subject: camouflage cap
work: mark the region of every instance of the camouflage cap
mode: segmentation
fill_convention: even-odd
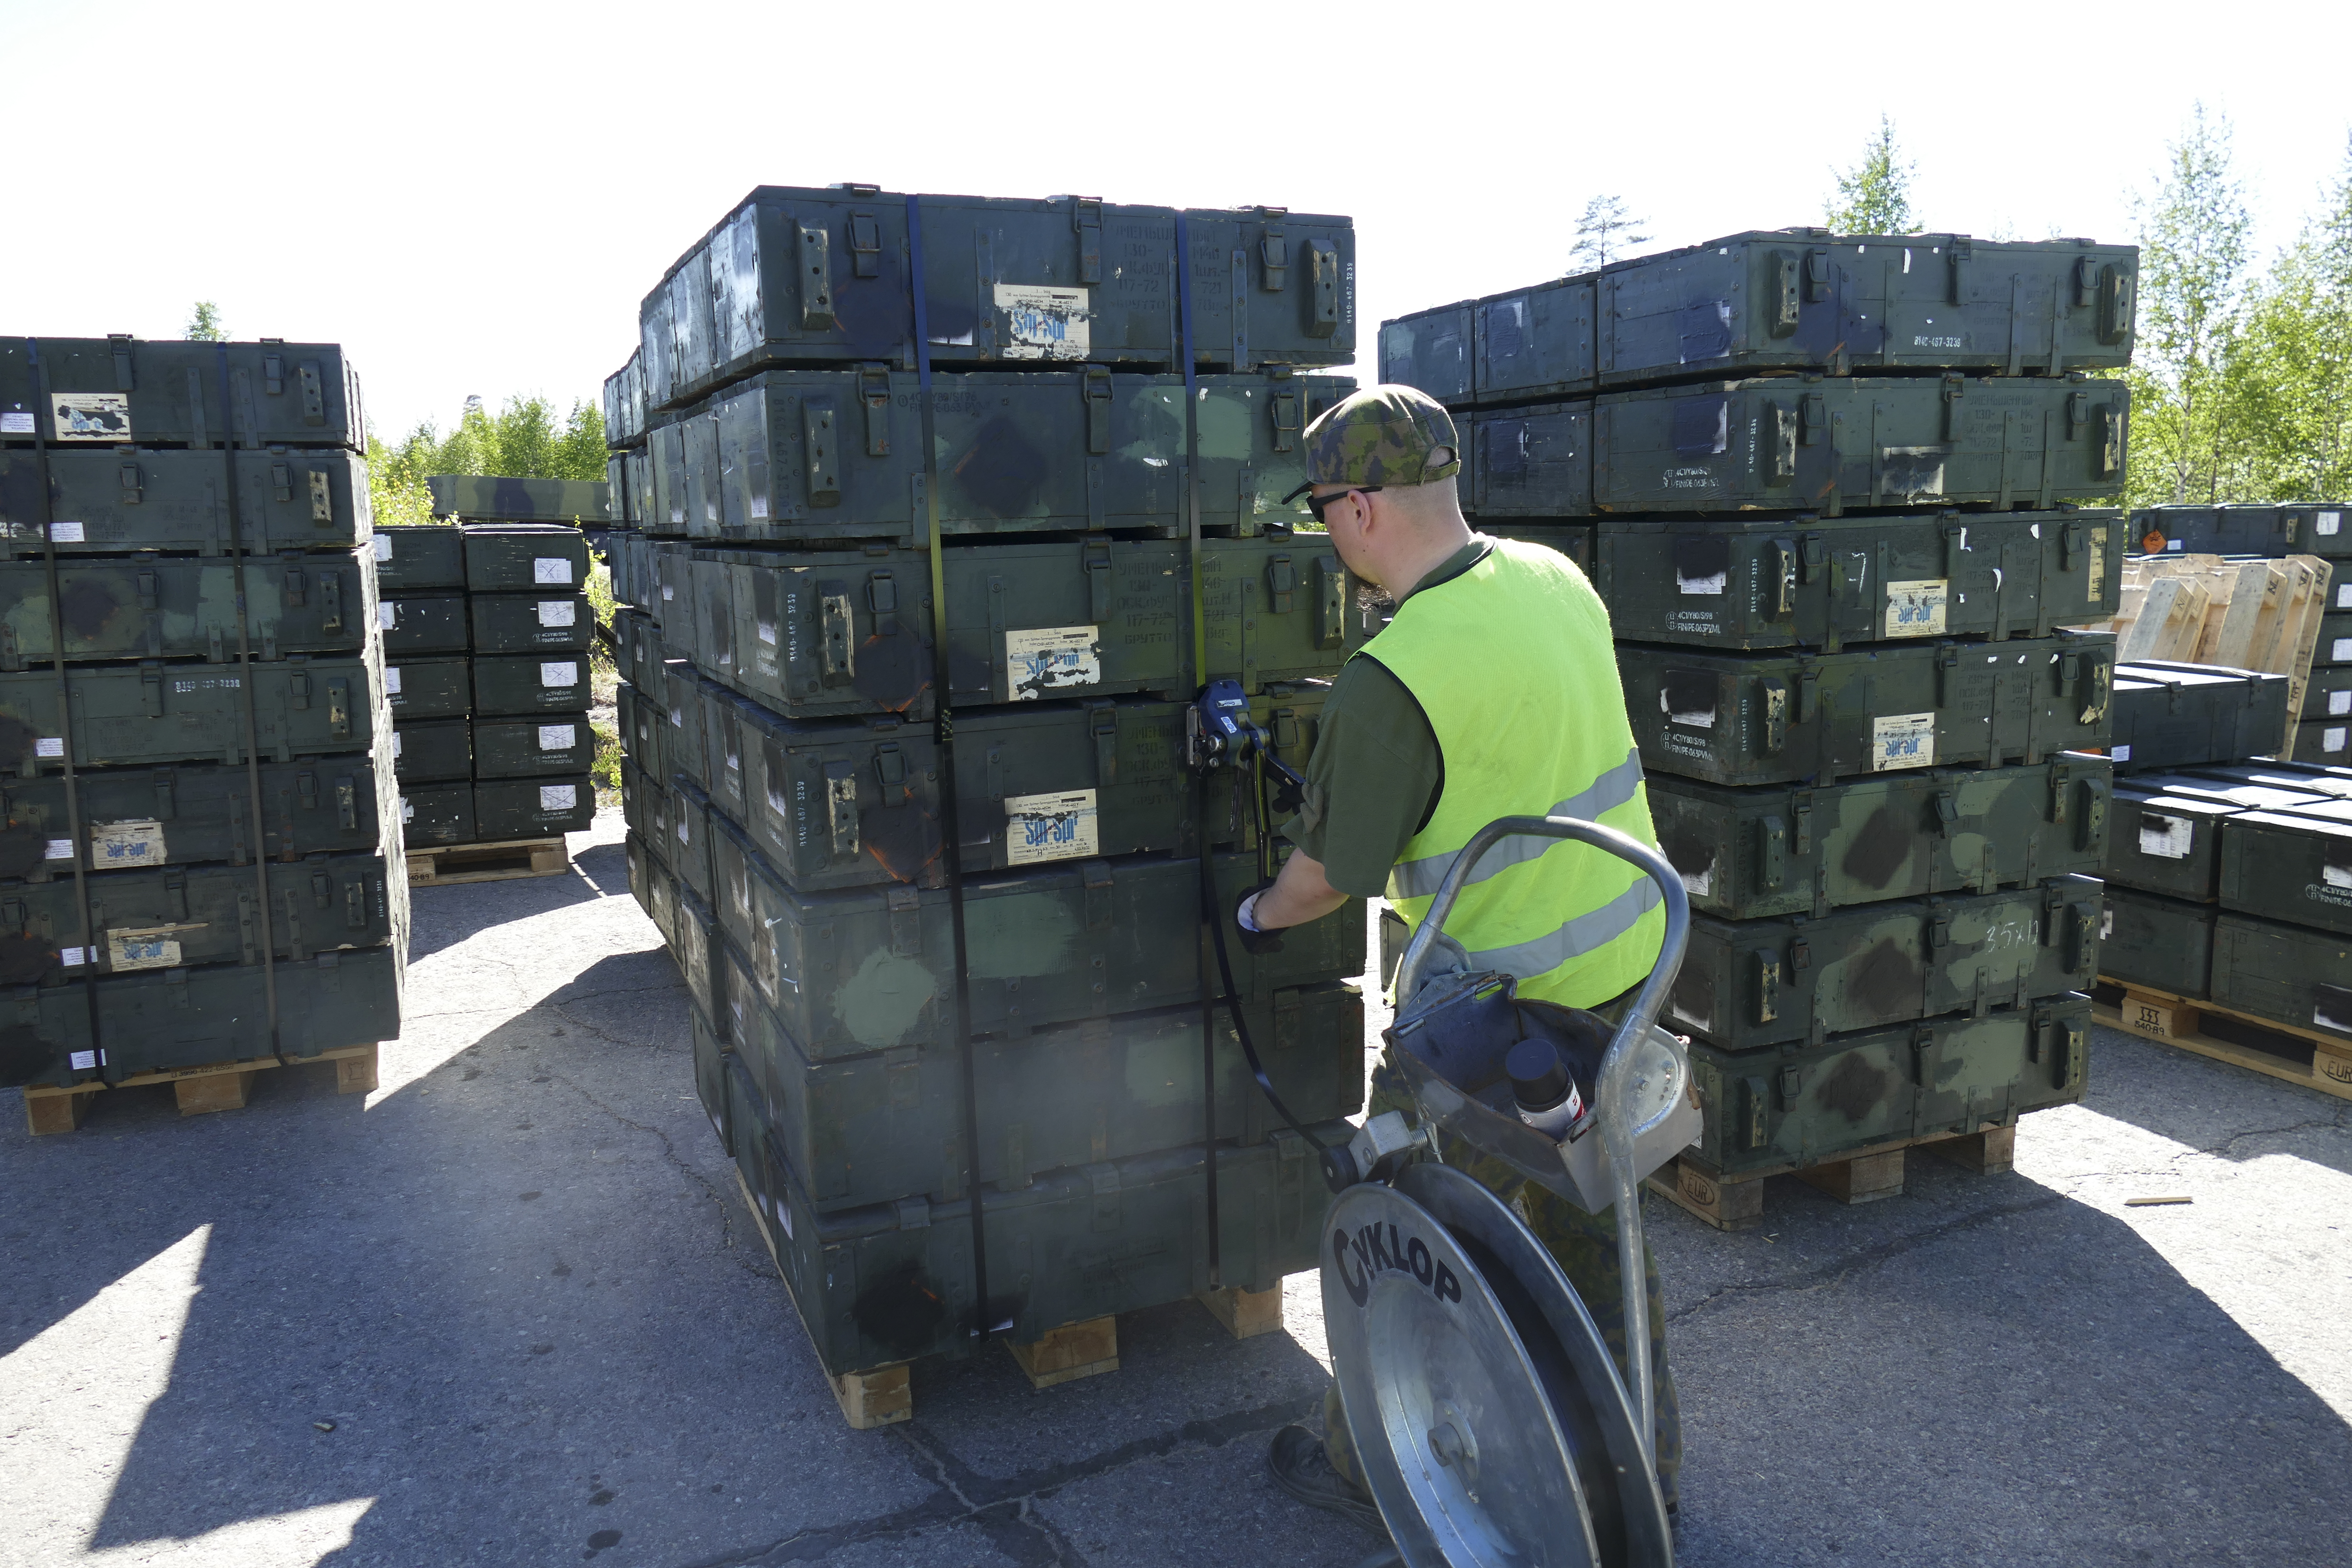
[[[1457,475],[1461,466],[1456,428],[1445,408],[1419,390],[1401,384],[1381,384],[1355,392],[1315,419],[1303,434],[1307,480],[1285,499],[1291,501],[1315,485],[1389,486],[1410,487]]]

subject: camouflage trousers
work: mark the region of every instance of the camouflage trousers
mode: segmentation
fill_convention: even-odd
[[[1630,1382],[1615,1208],[1598,1215],[1587,1214],[1548,1190],[1523,1178],[1500,1160],[1476,1157],[1467,1145],[1449,1138],[1442,1150],[1445,1163],[1471,1175],[1507,1202],[1557,1261],[1603,1335],[1622,1376]],[[1665,1351],[1663,1300],[1654,1256],[1644,1247],[1644,1268],[1648,1301],[1649,1348],[1655,1387],[1655,1443],[1661,1488],[1669,1507],[1677,1503],[1677,1478],[1682,1458],[1678,1400]],[[1364,1480],[1336,1382],[1327,1388],[1323,1404],[1327,1452],[1334,1471],[1361,1488]],[[1411,1120],[1415,1108],[1400,1072],[1386,1058],[1373,1075],[1370,1115],[1400,1110]]]

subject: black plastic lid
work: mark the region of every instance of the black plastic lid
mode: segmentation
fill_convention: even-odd
[[[1507,1053],[1505,1066],[1517,1106],[1533,1111],[1549,1110],[1564,1101],[1571,1090],[1570,1079],[1556,1047],[1548,1040],[1532,1038],[1520,1041]]]

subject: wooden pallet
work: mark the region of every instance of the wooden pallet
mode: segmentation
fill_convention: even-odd
[[[1966,1133],[1937,1134],[1927,1138],[1896,1140],[1853,1152],[1840,1159],[1802,1166],[1792,1163],[1728,1175],[1714,1171],[1685,1154],[1647,1177],[1647,1186],[1716,1228],[1731,1232],[1755,1227],[1762,1222],[1765,1179],[1772,1175],[1791,1174],[1845,1204],[1855,1205],[1900,1195],[1905,1191],[1906,1153],[1915,1149],[1935,1153],[1980,1174],[2004,1173],[2013,1166],[2014,1126],[1998,1126]]]
[[[2118,637],[2117,661],[2165,660],[2284,674],[2289,679],[2286,724],[2275,755],[2284,760],[2292,753],[2324,613],[2328,609],[2332,563],[2316,556],[2298,555],[2274,560],[2244,560],[2211,555],[2166,555],[2128,561],[2124,569],[2117,616],[2104,625]]]
[[[135,1075],[111,1086],[95,1081],[64,1088],[35,1086],[23,1090],[28,1130],[35,1136],[70,1131],[79,1127],[99,1090],[172,1084],[179,1112],[184,1116],[244,1108],[257,1072],[278,1067],[329,1061],[335,1065],[338,1094],[370,1092],[378,1087],[378,1045],[367,1044],[328,1049],[314,1057],[289,1058],[283,1065],[274,1058],[261,1058],[152,1071]]]
[[[2099,1022],[2137,1037],[2169,1046],[2338,1098],[2352,1100],[2352,1043],[2304,1027],[2254,1016],[2202,1000],[2182,997],[2137,984],[2104,980],[2094,998],[2094,1017]],[[2210,1018],[2229,1019],[2232,1033],[2250,1035],[2276,1049],[2215,1037],[2204,1026]],[[2302,1059],[2305,1048],[2311,1053],[2308,1063]]]
[[[1253,1292],[1239,1287],[1228,1287],[1213,1291],[1198,1292],[1195,1297],[1235,1339],[1245,1339],[1283,1329],[1283,1289],[1278,1283],[1267,1290]]]
[[[912,1419],[911,1363],[900,1363],[869,1370],[841,1374],[827,1373],[828,1384],[847,1425],[854,1430],[870,1430]],[[754,1200],[738,1168],[732,1171],[737,1187],[782,1280],[787,1273],[761,1205]]]
[[[405,851],[407,878],[412,887],[447,885],[561,875],[571,869],[566,839],[559,837],[428,847]]]
[[[1006,1347],[1037,1392],[1065,1383],[1118,1370],[1119,1364],[1115,1316],[1105,1317],[1055,1327],[1036,1341],[1024,1343],[1005,1340]]]

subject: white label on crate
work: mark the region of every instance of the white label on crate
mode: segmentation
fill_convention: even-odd
[[[688,818],[682,815],[677,821],[675,826],[676,837],[681,845],[691,845],[691,831]]]
[[[413,821],[414,816],[414,807],[406,796],[401,796],[400,801],[400,811],[402,823],[405,825]]]
[[[540,667],[541,680],[543,688],[569,688],[578,684],[578,667],[576,661],[559,661],[555,662],[542,662]]]
[[[2352,866],[2342,866],[2331,863],[2323,867],[2323,884],[2328,888],[2352,889]]]
[[[1007,820],[1006,851],[1009,864],[1018,865],[1100,854],[1097,793],[1092,789],[1005,797],[1004,805]]]
[[[148,928],[123,928],[108,931],[108,953],[110,968],[120,971],[178,966],[183,962],[182,946],[178,939],[179,931],[203,929],[200,925],[175,924]]]
[[[395,729],[392,736],[392,754],[396,761],[403,755],[403,734]]]
[[[759,641],[772,647],[776,647],[778,642],[777,626],[773,621],[762,620],[755,622],[755,631]]]
[[[1667,1009],[1670,1016],[1696,1029],[1708,1030],[1712,1028],[1712,1016],[1701,1016],[1691,1012],[1676,995],[1670,995],[1667,1005]]]
[[[163,864],[167,858],[165,835],[160,821],[152,819],[129,819],[92,825],[90,833],[93,860],[99,868]]]
[[[35,416],[31,411],[20,409],[0,410],[0,435],[32,435],[36,433]]]
[[[2315,514],[2315,533],[2321,536],[2334,536],[2339,531],[2341,513],[2336,510],[2322,510]]]
[[[2112,936],[2115,918],[2112,905],[2103,906],[2103,913],[2100,935],[2102,941],[2109,940]]]
[[[1947,626],[1949,591],[1948,579],[1892,581],[1887,584],[1883,635],[1888,638],[1943,635]]]
[[[402,674],[400,667],[386,666],[384,672],[386,691],[388,695],[396,696],[403,694]]]
[[[2126,744],[2112,747],[2110,752],[2110,762],[2119,763],[2131,761],[2132,747]]]
[[[48,530],[49,538],[54,542],[86,542],[86,531],[84,523],[78,521],[59,521],[51,523]]]
[[[392,536],[381,533],[373,536],[373,544],[374,559],[379,563],[384,563],[392,561],[394,557],[394,542]]]
[[[78,946],[61,949],[59,956],[62,965],[68,967],[76,967],[83,965],[86,960],[86,949]]]
[[[1702,576],[1686,575],[1678,566],[1675,572],[1678,593],[1685,595],[1718,596],[1726,594],[1728,579],[1728,569]]]
[[[561,751],[572,749],[576,742],[576,726],[572,724],[539,725],[538,731],[539,749],[542,751]]]
[[[2154,813],[2147,813],[2142,816],[2139,827],[2139,851],[2142,855],[2172,859],[2185,859],[2192,852],[2195,823],[2192,819],[2170,816]]]
[[[1716,721],[1717,714],[1714,707],[1678,710],[1671,706],[1667,691],[1662,688],[1660,694],[1661,711],[1665,713],[1669,723],[1687,728],[1711,729]]]
[[[573,582],[572,563],[567,558],[533,558],[533,581],[535,584],[570,584]]]
[[[567,812],[576,809],[577,786],[572,784],[541,784],[539,789],[541,810],[551,812]]]
[[[2086,602],[2096,605],[2102,601],[2104,595],[2105,566],[2109,532],[2107,526],[2099,525],[2089,529],[2088,570],[2086,575]],[[2000,584],[2000,572],[1996,569],[1996,593]]]
[[[1872,730],[1872,772],[1887,771],[1935,765],[1935,713],[1927,712],[1874,719]]]
[[[397,603],[391,601],[382,601],[379,605],[379,618],[380,629],[387,631],[396,629],[397,622]]]
[[[770,505],[768,498],[764,493],[754,492],[750,498],[749,506],[751,518],[754,521],[765,521],[770,516]]]
[[[96,1051],[77,1051],[69,1053],[69,1066],[74,1070],[95,1070],[98,1064]]]
[[[541,601],[537,605],[538,623],[543,627],[568,627],[575,625],[575,605],[570,600]]]
[[[2352,637],[2338,637],[2331,640],[2330,663],[2340,663],[2352,662]]]
[[[2339,610],[2352,609],[2352,581],[2336,585],[2335,608]]]
[[[37,756],[63,758],[64,753],[64,742],[62,737],[37,737],[35,748]]]
[[[1087,289],[998,283],[994,286],[993,305],[1005,316],[1006,338],[1000,350],[1006,359],[1084,360],[1090,351],[1088,295]]]
[[[2333,754],[2344,752],[2347,748],[2347,727],[2331,726],[2323,730],[2322,742],[2323,754]]]
[[[1013,700],[1031,700],[1049,692],[1095,685],[1100,680],[1099,630],[1094,626],[1006,631],[1003,636],[1004,664],[1009,692]]]
[[[73,858],[73,844],[70,838],[59,839],[46,839],[45,860],[69,859]]]
[[[674,708],[669,710],[669,719],[674,728],[683,730],[683,708]]]
[[[2352,1017],[2338,1017],[2330,1011],[2331,1003],[2326,996],[2323,995],[2315,1002],[2313,1016],[2313,1022],[2317,1026],[2340,1033],[2352,1032]]]
[[[132,439],[128,394],[120,392],[107,393],[53,393],[51,396],[54,437],[59,442],[123,443]]]
[[[2166,543],[2167,552],[2183,552],[2185,545],[2185,542],[2179,539],[2168,539]]]
[[[1679,875],[1689,896],[1703,898],[1711,893],[1713,864],[1711,859],[1708,865],[1696,870],[1679,870]]]
[[[2327,714],[2332,717],[2352,715],[2352,689],[2331,691],[2327,693]]]

